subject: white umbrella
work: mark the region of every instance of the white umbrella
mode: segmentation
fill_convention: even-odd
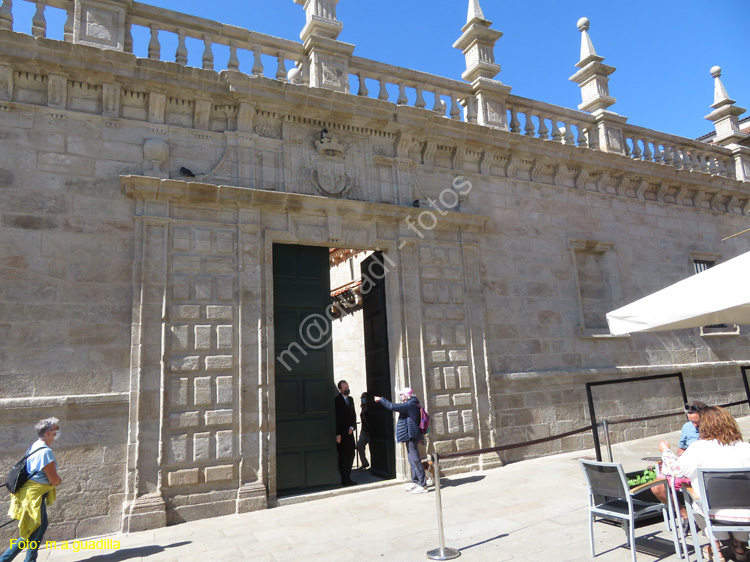
[[[613,335],[621,335],[634,332],[673,330],[717,324],[750,324],[750,251],[733,259],[715,266],[659,291],[611,312],[606,315],[610,330]]]

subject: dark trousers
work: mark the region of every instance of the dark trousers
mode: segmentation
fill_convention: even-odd
[[[352,482],[351,477],[350,478],[353,463],[355,456],[355,443],[353,434],[342,435],[341,442],[337,444],[339,470],[341,477],[341,481],[342,485],[346,485]]]
[[[15,542],[13,547],[8,548],[0,557],[0,562],[9,562],[15,558],[21,551],[23,545],[27,553],[24,562],[32,562],[37,560],[38,553],[38,549],[42,542],[43,538],[48,526],[48,522],[46,506],[46,500],[47,494],[43,495],[41,507],[41,522],[38,528],[30,534],[28,541],[20,538]]]
[[[422,440],[420,437],[406,441],[407,453],[407,457],[410,465],[411,471],[412,482],[422,487],[426,487],[426,478],[424,469],[421,461],[421,457],[419,453],[419,444]]]

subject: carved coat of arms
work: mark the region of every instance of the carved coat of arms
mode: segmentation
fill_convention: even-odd
[[[329,134],[327,129],[323,129],[319,138],[313,142],[314,150],[309,152],[300,169],[300,181],[307,186],[311,186],[320,193],[327,196],[340,198],[344,197],[356,188],[357,176],[356,170],[347,163],[346,154],[351,145]]]

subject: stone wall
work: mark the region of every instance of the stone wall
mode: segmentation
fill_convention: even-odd
[[[276,79],[194,68],[81,45],[31,37],[1,29],[0,46],[0,407],[8,428],[1,443],[14,459],[29,445],[34,420],[56,414],[67,431],[58,444],[63,486],[50,537],[139,530],[208,516],[265,508],[276,496],[276,414],[272,250],[275,242],[384,251],[392,387],[413,386],[434,419],[429,449],[441,452],[467,451],[552,435],[586,425],[585,382],[684,370],[689,397],[722,403],[742,398],[738,365],[750,361],[747,326],[735,334],[703,336],[699,329],[615,339],[606,335],[602,313],[690,275],[693,259],[727,259],[745,250],[741,239],[720,240],[743,229],[750,198],[747,182],[693,167],[667,165],[588,146],[584,132],[593,117],[561,108],[561,114],[577,123],[579,142],[557,129],[550,138],[521,134],[515,112],[507,130],[449,118],[437,111]],[[471,456],[449,464],[447,471],[496,466],[502,461],[590,446],[590,437],[583,435],[498,455]],[[616,403],[606,399],[603,411],[622,416],[621,407],[637,400],[639,414],[680,407],[668,390],[641,388]],[[677,420],[616,429],[614,439],[646,435],[679,426]],[[404,477],[409,469],[398,447],[397,474]]]

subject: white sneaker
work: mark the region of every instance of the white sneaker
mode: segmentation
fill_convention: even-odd
[[[409,483],[404,488],[406,492],[410,492],[414,490],[417,486],[417,484],[413,483]]]
[[[427,493],[428,491],[426,488],[418,485],[416,485],[411,491],[412,494],[418,494]]]

